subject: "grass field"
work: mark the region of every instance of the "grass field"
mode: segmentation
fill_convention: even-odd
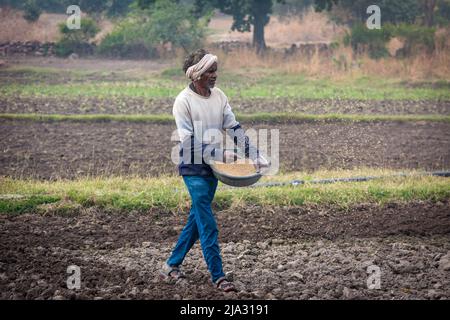
[[[403,80],[387,80],[383,78],[371,77],[364,77],[344,79],[339,81],[323,78],[319,79],[309,78],[299,75],[285,74],[281,72],[264,70],[260,72],[253,70],[247,73],[243,72],[234,73],[226,72],[219,74],[219,81],[218,86],[231,98],[242,98],[246,99],[261,98],[272,99],[281,98],[324,99],[392,100],[408,99],[413,100],[450,100],[450,83],[444,80],[429,82],[410,83]],[[17,83],[13,80],[4,83],[7,78],[3,76],[3,84],[0,88],[0,96],[18,95],[22,96],[59,97],[73,97],[82,96],[107,98],[117,96],[122,97],[173,98],[186,86],[187,82],[183,76],[181,70],[170,68],[158,74],[147,75],[143,72],[138,79],[129,79],[125,74],[97,73],[91,73],[83,71],[67,72],[59,72],[50,68],[15,68],[9,71],[8,77],[14,79],[18,74],[24,83]],[[53,83],[45,83],[45,79],[53,79]],[[63,83],[54,80],[60,77]]]
[[[84,207],[96,206],[107,209],[124,210],[148,210],[154,208],[172,210],[186,210],[189,206],[189,197],[180,177],[167,177],[158,178],[118,177],[102,177],[46,182],[31,180],[18,180],[3,178],[0,182],[0,212],[9,213],[35,212],[40,213],[65,213]],[[320,171],[308,174],[300,172],[263,178],[263,181],[272,181],[283,182],[295,178],[310,181],[319,177],[346,177],[379,175],[382,179],[373,181],[316,185],[307,183],[301,186],[288,186],[224,189],[220,186],[214,202],[221,208],[232,207],[239,208],[247,205],[276,206],[291,206],[312,204],[333,205],[337,207],[345,207],[363,202],[380,204],[398,201],[440,201],[450,197],[450,181],[446,178],[426,176],[414,176],[415,172],[404,172],[413,176],[409,177],[389,177],[395,171],[366,169],[355,171]]]

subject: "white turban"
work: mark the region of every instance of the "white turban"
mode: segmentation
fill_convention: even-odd
[[[186,74],[187,77],[194,81],[199,80],[202,74],[208,70],[218,59],[217,56],[207,53],[197,64],[193,65],[187,69]]]

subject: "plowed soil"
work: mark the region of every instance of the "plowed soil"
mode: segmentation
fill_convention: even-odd
[[[242,113],[271,112],[296,112],[312,114],[326,114],[330,113],[353,114],[388,114],[392,115],[411,114],[433,114],[450,115],[450,101],[440,100],[367,100],[345,99],[320,99],[316,100],[285,98],[267,99],[258,98],[252,99],[246,99],[234,97],[229,100],[234,112]],[[171,114],[174,99],[164,98],[119,97],[109,98],[102,98],[83,96],[71,98],[63,97],[23,97],[19,95],[1,97],[0,102],[0,113],[31,113],[54,114],[162,114]],[[58,83],[65,80],[53,79]],[[16,74],[14,80],[18,81]]]
[[[136,174],[141,176],[177,173],[176,166],[171,159],[172,148],[176,147],[177,143],[170,140],[176,125],[123,122],[44,122],[0,120],[0,174],[16,177],[32,177],[50,179],[61,177],[68,178],[87,175]],[[243,123],[244,129],[279,129],[280,169],[285,172],[340,168],[347,169],[364,166],[379,168],[440,170],[450,168],[450,124],[434,122],[361,122],[357,123],[339,122],[306,122],[294,124],[261,124]]]
[[[183,264],[188,279],[173,283],[158,278],[159,267],[167,258],[187,217],[186,212],[173,213],[154,210],[146,212],[106,212],[93,208],[69,216],[28,214],[14,216],[0,215],[0,299],[262,299],[450,299],[450,203],[411,202],[407,204],[391,203],[384,206],[370,205],[359,205],[346,210],[321,206],[308,206],[284,208],[274,207],[249,207],[238,210],[217,212],[221,247],[225,270],[233,276],[239,292],[228,294],[220,293],[212,286],[198,242],[193,248]],[[81,289],[67,289],[67,268],[71,265],[78,265],[81,271]],[[370,289],[368,266],[378,267],[380,271],[380,289]]]

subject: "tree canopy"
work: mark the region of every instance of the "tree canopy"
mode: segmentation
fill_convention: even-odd
[[[367,19],[366,8],[374,4],[380,6],[383,22],[389,22],[394,24],[407,23],[411,24],[416,23],[420,23],[426,26],[430,27],[436,24],[436,17],[440,18],[440,21],[448,19],[447,11],[450,6],[450,0],[404,0],[400,1],[382,0],[372,1],[374,0],[315,0],[315,9],[318,11],[331,10],[333,6],[339,6],[347,10],[350,14],[347,21],[351,24],[354,22],[362,22]]]
[[[28,0],[24,1],[12,0],[0,0],[0,7],[10,7],[22,10],[24,10],[24,17],[31,22],[37,20],[42,12],[65,13],[68,6],[73,5],[78,5],[82,11],[94,16],[97,15],[105,14],[109,16],[114,16],[125,15],[129,10],[129,6],[135,0]]]

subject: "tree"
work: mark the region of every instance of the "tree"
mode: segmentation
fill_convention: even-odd
[[[435,9],[436,9],[437,0],[421,0],[422,3],[422,7],[424,11],[424,22],[423,20],[424,25],[428,27],[432,27],[434,24]]]
[[[324,10],[330,11],[333,6],[338,4],[338,0],[317,0],[313,1],[315,2],[314,6],[316,11],[320,12]]]
[[[107,10],[107,15],[112,17],[121,16],[125,15],[129,10],[129,8],[130,4],[135,0],[112,0],[109,2],[109,6]]]
[[[330,10],[334,6],[339,6],[348,10],[356,20],[362,22],[366,19],[365,10],[370,4],[376,4],[380,7],[382,14],[382,21],[386,22],[390,22],[394,24],[409,23],[409,24],[421,22],[425,27],[431,27],[437,24],[442,24],[446,25],[450,19],[450,0],[404,0],[400,1],[380,0],[375,1],[371,0],[315,0],[315,7],[316,11]]]
[[[231,29],[243,32],[251,31],[251,27],[253,26],[253,41],[252,43],[258,53],[263,52],[266,48],[264,33],[264,28],[269,22],[273,7],[273,0],[214,0],[210,1],[206,0],[195,0],[195,6],[197,14],[201,14],[213,8],[217,8],[222,12],[233,16],[233,23]],[[278,2],[284,2],[284,0],[274,0]]]
[[[275,14],[282,18],[300,17],[313,5],[314,1],[312,0],[286,0],[282,2],[278,2],[274,3],[273,12]]]
[[[443,25],[448,25],[448,24],[450,20],[450,0],[439,0],[438,3],[438,10],[437,19],[438,24]]]
[[[375,4],[379,6],[381,10],[383,22],[390,22],[394,24],[405,23],[414,23],[416,19],[420,14],[421,8],[419,1],[431,1],[429,0],[404,0],[400,1],[382,0],[375,1],[371,0],[315,0],[315,7],[316,11],[331,10],[333,6],[340,6],[348,11],[350,15],[347,20],[348,24],[352,25],[353,23],[365,22],[368,16],[366,10],[371,5]]]
[[[73,4],[78,5],[80,6],[81,11],[85,12],[91,15],[99,15],[103,12],[108,8],[108,0],[80,0],[76,1],[73,1]]]
[[[68,6],[73,5],[78,5],[82,11],[92,16],[98,17],[104,13],[110,16],[118,16],[125,15],[128,11],[128,6],[135,0],[29,0],[25,1],[9,0],[0,0],[0,7],[12,7],[20,10],[24,10],[24,17],[29,21],[36,21],[42,12],[65,13]]]

